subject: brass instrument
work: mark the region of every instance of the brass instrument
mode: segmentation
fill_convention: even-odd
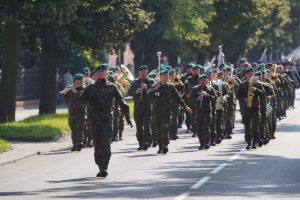
[[[277,76],[276,75],[277,67],[279,66],[275,65],[275,68],[273,73],[270,73],[270,79],[273,83],[277,83],[279,80]]]
[[[247,108],[251,108],[253,104],[253,100],[254,94],[252,90],[253,84],[258,82],[258,77],[251,77],[251,78],[248,85],[247,100]]]
[[[227,84],[229,88],[230,89],[234,88],[236,86],[236,82],[234,77],[230,76],[226,79]]]
[[[123,87],[124,91],[124,95],[127,96],[128,94],[128,92],[129,86],[134,79],[133,75],[132,74],[128,68],[124,65],[122,65],[121,64],[120,69],[121,72],[116,81]]]

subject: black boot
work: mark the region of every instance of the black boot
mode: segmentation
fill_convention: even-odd
[[[162,153],[167,154],[168,150],[168,147],[165,147],[162,149]]]
[[[146,151],[149,147],[150,145],[147,143],[146,142],[143,146],[143,150],[145,150]]]
[[[248,151],[251,147],[251,142],[247,142],[247,146],[246,148]]]
[[[152,147],[156,147],[158,143],[157,141],[153,141]]]
[[[100,169],[99,173],[95,176],[98,177],[106,177],[108,174],[106,170],[102,169]]]

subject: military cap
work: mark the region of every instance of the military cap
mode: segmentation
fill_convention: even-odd
[[[231,67],[227,66],[222,70],[225,71],[231,71]]]
[[[114,69],[114,71],[119,70],[120,72],[120,67],[119,66],[115,66]]]
[[[148,66],[146,65],[142,65],[139,67],[139,71],[144,70],[148,70]]]
[[[267,67],[273,67],[273,64],[272,63],[268,63],[264,66]]]
[[[262,75],[262,71],[257,71],[256,73],[255,71],[255,76],[261,76]]]
[[[170,66],[165,66],[165,67],[168,71],[169,74],[170,70],[172,70],[172,67]]]
[[[200,66],[199,70],[200,68],[200,71],[205,71],[205,68],[203,66],[199,65]]]
[[[216,69],[212,69],[212,73],[218,73],[218,70]]]
[[[175,72],[174,68],[173,70],[172,68],[169,72],[169,74],[174,74]]]
[[[226,65],[223,63],[219,65],[219,68],[224,68]]]
[[[207,78],[209,77],[205,74],[203,74],[199,76],[199,80],[206,78]]]
[[[79,80],[83,79],[83,74],[78,73],[74,75],[73,79],[75,80]]]
[[[254,68],[256,68],[260,66],[255,62],[253,63],[252,63],[251,67]]]
[[[108,70],[109,65],[106,63],[104,63],[102,64],[96,68],[96,71],[101,70]]]
[[[156,73],[151,72],[151,73],[148,74],[148,77],[151,78],[155,78],[156,77]]]
[[[192,68],[196,65],[194,63],[191,63],[187,64],[186,68]]]
[[[91,71],[90,76],[94,75],[95,73],[96,75],[96,70],[92,70],[94,71]]]
[[[267,74],[266,70],[263,70],[261,71],[262,75],[266,75]]]
[[[165,68],[164,68],[160,70],[160,75],[164,74],[168,74],[170,72]]]
[[[246,73],[253,72],[255,70],[251,67],[249,67],[246,69]]]
[[[161,71],[161,70],[165,69],[165,65],[164,64],[160,64],[159,67],[159,71]]]
[[[220,76],[224,75],[223,71],[219,71],[218,74],[218,75],[222,75]]]
[[[211,75],[211,71],[209,70],[208,70],[204,73],[208,76]]]
[[[86,72],[90,72],[90,71],[89,67],[85,67],[81,69],[83,70],[81,71]]]

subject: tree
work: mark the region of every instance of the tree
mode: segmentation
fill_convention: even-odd
[[[214,14],[213,0],[208,1],[188,0],[184,1],[176,0],[157,1],[145,0],[142,5],[142,8],[149,12],[155,12],[155,22],[149,26],[149,28],[141,32],[135,33],[133,40],[131,42],[131,47],[135,54],[134,60],[136,68],[142,64],[146,64],[153,68],[157,68],[157,52],[161,51],[170,58],[172,64],[177,64],[177,56],[178,56],[189,51],[193,48],[199,48],[210,44],[210,35],[207,29],[207,25]]]

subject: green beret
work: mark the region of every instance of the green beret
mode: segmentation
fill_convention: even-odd
[[[226,65],[223,63],[219,65],[219,68],[224,68]]]
[[[96,71],[101,70],[108,70],[109,65],[107,63],[103,63],[105,64],[102,64],[96,68]]]
[[[90,71],[89,67],[85,67],[81,70],[84,72],[90,72]]]
[[[209,70],[208,70],[204,73],[208,76],[211,75],[211,71]]]
[[[79,80],[83,79],[83,74],[77,73],[79,74],[75,74],[73,78],[75,80]]]
[[[207,78],[209,77],[205,74],[203,74],[199,76],[199,80],[206,78]]]
[[[174,68],[173,70],[172,68],[169,72],[169,74],[174,74],[175,72]]]
[[[225,71],[231,71],[231,67],[227,66],[222,70]]]
[[[165,65],[164,64],[160,64],[159,69],[160,72],[162,70],[165,69]]]
[[[212,72],[213,73],[218,73],[218,70],[217,69],[213,69]]]
[[[94,75],[95,73],[96,75],[96,70],[92,70],[94,71],[91,71],[90,76]]]
[[[267,67],[272,67],[274,65],[272,63],[268,63],[264,66]]]
[[[160,70],[160,75],[164,74],[168,74],[170,72],[165,68],[164,68]]]
[[[187,64],[186,68],[191,68],[191,69],[196,65],[194,63],[190,63],[188,64]]]
[[[172,70],[172,67],[170,66],[165,66],[165,67],[168,71],[169,74],[170,70]]]
[[[201,65],[195,65],[191,68],[194,70],[200,70]]]
[[[144,70],[148,70],[148,66],[146,65],[142,65],[139,67],[139,71]]]
[[[156,73],[151,72],[151,73],[148,74],[148,77],[151,78],[155,78],[156,77]]]
[[[205,71],[205,68],[203,66],[199,65],[200,66],[199,70],[200,68],[200,71]]]
[[[255,62],[253,63],[252,63],[251,67],[254,68],[256,68],[260,66]]]
[[[115,66],[114,69],[114,71],[119,70],[120,72],[120,67],[119,66]]]
[[[219,71],[218,74],[219,75],[223,76],[224,75],[223,71]]]
[[[246,73],[253,72],[255,70],[251,67],[249,67],[246,69]]]
[[[259,65],[260,69],[261,67],[265,68],[265,64],[264,63],[260,63]]]
[[[261,71],[257,71],[256,73],[255,71],[255,76],[261,76],[262,74],[262,72]]]

